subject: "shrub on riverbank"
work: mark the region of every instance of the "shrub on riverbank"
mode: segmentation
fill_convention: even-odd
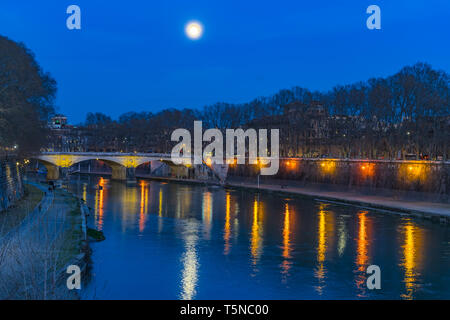
[[[76,198],[61,190],[57,190],[54,194],[54,200],[48,211],[38,215],[25,227],[18,230],[6,240],[0,240],[0,299],[77,299],[77,291],[69,291],[66,286],[66,277],[65,268],[81,251],[81,244],[82,238],[80,209]]]
[[[87,234],[89,237],[90,238],[95,241],[104,241],[106,238],[103,233],[104,232],[100,231],[90,228],[87,229]]]
[[[13,206],[4,211],[0,212],[0,235],[6,234],[13,228],[18,226],[28,214],[34,210],[34,209],[42,199],[44,194],[39,188],[27,184],[24,188],[24,197],[20,200]]]

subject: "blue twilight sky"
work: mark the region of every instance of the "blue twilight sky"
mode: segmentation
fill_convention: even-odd
[[[25,43],[36,55],[39,62],[58,82],[57,110],[68,115],[72,123],[83,122],[88,111],[104,112],[115,118],[127,111],[158,111],[165,108],[197,108],[220,101],[229,102],[245,102],[260,96],[270,95],[281,89],[299,86],[326,91],[337,84],[345,84],[374,77],[391,75],[403,66],[420,61],[429,62],[433,67],[450,72],[450,0],[444,0],[314,0],[226,0],[117,1],[83,0],[0,0],[0,34]],[[382,17],[382,30],[369,31],[366,27],[366,8],[372,4],[380,5]],[[66,27],[66,8],[73,3],[81,7],[82,30],[69,31]],[[185,23],[193,19],[201,21],[205,28],[203,37],[197,41],[188,40],[184,32]]]

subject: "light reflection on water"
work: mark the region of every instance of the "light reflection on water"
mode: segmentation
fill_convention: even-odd
[[[255,272],[258,271],[257,267],[260,257],[262,253],[262,249],[263,233],[262,227],[263,205],[255,195],[253,206],[253,220],[251,230],[250,246],[251,258],[252,263],[255,268],[254,269]]]
[[[101,177],[96,188],[95,197],[95,205],[94,209],[95,225],[97,229],[101,231],[103,228],[103,221],[104,207],[105,203],[107,200],[106,196],[105,187],[108,182],[108,181],[102,178]],[[83,192],[83,199],[85,199],[86,195],[84,194],[85,190]]]
[[[300,198],[287,199],[278,195],[184,185],[142,181],[133,187],[106,179],[90,177],[72,181],[69,187],[83,197],[93,209],[94,217],[90,223],[105,233],[107,240],[93,245],[93,278],[86,291],[86,298],[95,290],[97,298],[206,299],[312,299],[316,298],[339,299],[371,298],[386,299],[449,298],[450,270],[449,252],[450,238],[448,227],[417,220],[378,213],[351,207],[341,207]],[[382,273],[382,289],[376,292],[366,288],[366,268],[372,264],[379,265]]]
[[[325,264],[327,252],[332,244],[333,239],[334,225],[334,217],[333,212],[328,210],[329,205],[325,204],[320,204],[318,212],[318,220],[317,235],[318,239],[317,252],[317,263],[315,273],[317,280],[316,290],[319,295],[322,295],[326,284],[327,269]]]
[[[368,235],[370,227],[370,221],[367,217],[368,211],[361,211],[357,213],[358,219],[358,232],[356,240],[357,244],[356,269],[357,274],[355,282],[357,287],[359,291],[358,296],[361,297],[365,297],[366,293],[366,271],[369,264],[369,243]]]
[[[147,189],[149,184],[145,181],[143,179],[140,183],[141,194],[140,199],[140,207],[139,226],[139,230],[142,234],[145,228],[146,218],[148,207],[148,201],[149,193]]]
[[[230,218],[231,212],[230,214],[231,208],[231,196],[229,192],[227,192],[226,195],[226,214],[224,230],[224,239],[225,243],[224,248],[224,254],[227,255],[229,254],[231,247],[230,241],[231,233],[231,226],[230,222],[231,216]]]
[[[281,265],[281,272],[283,276],[282,278],[284,283],[286,283],[292,263],[292,257],[291,253],[292,249],[291,238],[291,221],[293,214],[291,215],[288,202],[285,205],[284,221],[283,230],[283,249],[282,253],[283,261]]]
[[[401,232],[404,238],[404,241],[402,245],[402,256],[400,265],[404,270],[404,277],[405,291],[401,296],[402,298],[410,300],[414,298],[414,294],[421,284],[416,280],[421,277],[420,271],[422,259],[424,239],[422,230],[411,221],[408,221],[402,228]]]
[[[205,237],[206,239],[210,239],[211,233],[213,211],[212,196],[211,192],[207,191],[208,192],[204,192],[203,196],[202,207],[202,219],[204,227]]]
[[[184,242],[185,251],[182,256],[181,261],[183,266],[181,284],[181,290],[180,299],[185,300],[191,300],[195,298],[197,287],[198,275],[199,263],[197,254],[197,250],[196,246],[199,239],[198,233],[199,231],[199,223],[195,220],[189,219],[186,223],[182,231],[181,231]]]

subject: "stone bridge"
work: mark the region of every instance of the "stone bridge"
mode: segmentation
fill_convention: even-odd
[[[40,162],[47,168],[47,180],[57,180],[66,178],[69,172],[69,168],[84,161],[95,160],[103,161],[111,167],[112,171],[112,179],[132,182],[136,182],[135,172],[136,168],[143,164],[150,163],[152,172],[164,163],[170,166],[173,176],[191,176],[197,179],[202,179],[209,180],[213,179],[219,182],[223,182],[226,178],[228,167],[227,165],[208,165],[205,163],[198,165],[178,165],[174,164],[170,154],[144,153],[107,153],[89,152],[83,153],[75,152],[71,153],[59,152],[46,152],[31,158]]]

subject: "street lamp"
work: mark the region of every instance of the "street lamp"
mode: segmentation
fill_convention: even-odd
[[[261,164],[259,160],[258,161],[257,159],[256,164],[258,170],[257,181],[257,188],[260,189],[260,182]]]

